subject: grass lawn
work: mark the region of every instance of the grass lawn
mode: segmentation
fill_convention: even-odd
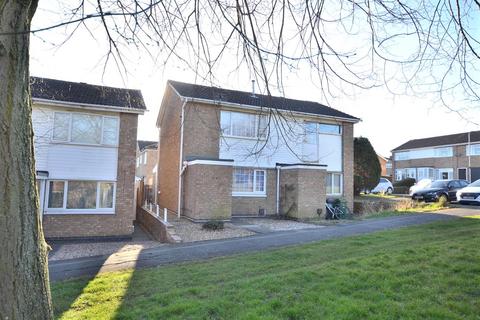
[[[56,316],[65,319],[314,319],[480,319],[480,219],[459,219],[453,221],[443,222],[311,244],[252,254],[213,259],[208,261],[104,274],[90,280],[81,279],[55,283],[51,286]]]
[[[432,203],[418,202],[412,207],[408,207],[402,208],[400,205],[400,208],[396,210],[382,211],[371,213],[366,214],[360,216],[360,219],[367,218],[365,219],[376,218],[381,218],[391,216],[403,215],[408,214],[415,214],[427,212],[432,212],[449,208],[437,202]]]

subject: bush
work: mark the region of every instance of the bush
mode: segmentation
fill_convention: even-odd
[[[409,188],[415,184],[416,180],[413,178],[405,178],[405,179],[398,181],[394,182],[393,184],[394,188],[399,187],[405,187]]]
[[[371,190],[378,184],[381,173],[381,167],[376,153],[368,139],[363,137],[354,138],[354,192],[357,196],[363,190]]]
[[[221,230],[225,229],[224,228],[224,222],[222,221],[210,221],[203,223],[202,228],[202,229],[214,231]]]
[[[409,188],[411,187],[401,186],[394,186],[394,193],[397,194],[409,194]]]

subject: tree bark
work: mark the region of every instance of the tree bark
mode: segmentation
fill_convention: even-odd
[[[53,319],[48,277],[47,248],[43,235],[41,221],[38,212],[38,198],[35,182],[33,135],[31,116],[31,102],[29,86],[29,37],[30,23],[37,5],[37,0],[0,0],[0,33],[5,34],[0,36],[0,319]]]

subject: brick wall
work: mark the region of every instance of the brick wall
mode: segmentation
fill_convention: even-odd
[[[325,190],[325,179],[326,171],[313,169],[282,169],[280,176],[280,206],[282,214],[299,220],[316,218],[318,217],[317,210],[320,209],[323,217],[325,213],[325,203],[326,199]]]
[[[184,139],[183,158],[185,159],[190,156],[194,156],[214,158],[219,158],[220,122],[220,107],[204,104],[188,103],[185,108]]]
[[[179,166],[181,119],[181,112],[183,101],[171,90],[166,90],[164,104],[165,112],[163,116],[159,121],[160,123],[158,157],[158,201],[160,206],[165,207],[177,213],[178,201],[178,186]]]
[[[354,139],[353,124],[351,123],[343,123],[342,145],[343,149],[343,196],[346,201],[348,206],[350,210],[353,210],[354,196],[354,185],[353,187],[354,179],[354,147],[353,143]]]
[[[232,200],[231,192],[232,188],[232,166],[220,165],[205,165],[197,164],[188,166],[184,174],[183,183],[183,214],[195,220],[207,220],[214,219],[227,220],[231,218]]]
[[[269,169],[265,171],[267,172],[266,181],[266,197],[232,197],[232,215],[258,215],[260,209],[265,209],[267,215],[272,215],[276,214],[276,176],[277,174],[275,169]]]
[[[133,232],[133,220],[135,219],[134,190],[137,126],[137,114],[128,114],[122,113],[120,116],[120,129],[118,153],[117,181],[116,185],[115,214],[86,214],[44,215],[43,220],[43,227],[46,238],[84,237],[123,236],[130,236]]]

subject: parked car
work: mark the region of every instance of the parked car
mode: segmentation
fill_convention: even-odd
[[[468,182],[465,180],[436,180],[430,184],[427,188],[423,189],[417,191],[412,194],[412,199],[417,200],[428,202],[435,202],[444,199],[444,201],[456,201],[457,197],[456,196],[457,191],[467,186]]]
[[[466,187],[458,191],[457,190],[456,197],[458,202],[462,204],[480,204],[480,179],[470,184]]]
[[[409,195],[411,196],[417,191],[428,188],[428,186],[434,181],[431,179],[421,179],[412,186],[409,189]]]
[[[379,182],[375,188],[370,191],[373,193],[381,193],[392,194],[394,189],[392,184],[388,179],[384,178],[380,178]]]

